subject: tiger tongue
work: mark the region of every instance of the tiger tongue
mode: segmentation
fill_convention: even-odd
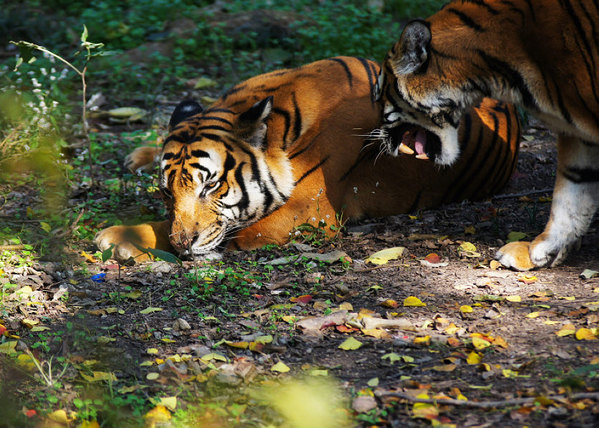
[[[402,142],[400,146],[400,151],[407,154],[412,154],[416,153],[415,157],[419,159],[425,160],[429,159],[425,151],[427,137],[426,136],[426,131],[419,129],[413,129],[405,132],[402,138]],[[411,147],[415,148],[413,151]]]

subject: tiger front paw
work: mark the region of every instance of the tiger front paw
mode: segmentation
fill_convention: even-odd
[[[134,172],[138,172],[142,171],[147,172],[151,171],[156,158],[160,153],[161,148],[152,146],[146,146],[142,147],[139,147],[134,150],[130,154],[126,156],[124,163],[125,167]]]
[[[113,226],[102,230],[95,235],[94,242],[100,251],[104,251],[113,246],[112,257],[122,263],[130,262],[132,260],[136,262],[140,262],[148,260],[149,258],[148,254],[143,252],[137,248],[135,244],[127,239],[132,235],[131,227],[126,226]],[[140,241],[135,243],[139,245]]]
[[[505,245],[498,250],[495,257],[503,266],[520,271],[527,271],[536,267],[530,257],[530,242],[525,242],[520,241],[516,242],[511,242]]]

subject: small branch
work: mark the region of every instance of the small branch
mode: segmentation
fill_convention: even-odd
[[[25,245],[23,244],[19,244],[15,245],[0,245],[0,251],[9,251],[20,250],[25,249]]]
[[[544,189],[527,191],[527,192],[508,194],[502,194],[493,196],[492,199],[496,200],[498,199],[502,199],[519,198],[525,196],[529,196],[539,194],[551,193],[553,192],[553,188],[546,188]]]
[[[470,407],[486,409],[501,407],[507,407],[517,405],[532,404],[540,398],[538,397],[531,397],[492,401],[470,401],[454,399],[429,399],[417,398],[405,393],[395,392],[379,392],[375,394],[380,398],[389,397],[393,397],[403,399],[415,403],[423,403],[439,405],[449,405],[463,407]],[[563,400],[567,399],[571,400],[590,399],[599,400],[599,392],[594,393],[581,393],[573,394],[569,396],[565,395],[559,395],[543,396],[543,398],[550,400]]]

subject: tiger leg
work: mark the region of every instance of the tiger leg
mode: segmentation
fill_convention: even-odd
[[[138,248],[150,248],[173,252],[169,241],[170,221],[163,221],[161,222],[153,222],[132,226],[127,226],[119,225],[106,228],[96,234],[94,242],[100,251],[104,251],[114,244],[113,253],[113,257],[120,262],[125,262],[133,258],[136,262],[148,260],[149,256]]]
[[[302,234],[296,229],[300,226],[311,225],[315,231],[320,228],[329,236],[333,236],[338,230],[338,223],[336,213],[328,198],[321,192],[316,192],[312,190],[296,189],[294,195],[283,205],[275,211],[259,221],[239,231],[229,243],[229,248],[245,250],[256,249],[268,244],[282,245],[288,242],[293,238],[295,233]],[[319,189],[323,187],[312,187]]]
[[[125,159],[124,164],[130,171],[135,172],[143,170],[144,171],[151,171],[154,164],[155,159],[161,152],[161,148],[157,146],[142,146],[144,147],[139,147],[132,151]]]
[[[584,142],[574,137],[560,136],[558,142],[558,168],[553,196],[550,218],[543,233],[536,237],[532,243],[524,242],[515,242],[506,245],[499,250],[496,257],[503,265],[518,270],[528,270],[535,267],[556,266],[564,260],[572,248],[577,244],[588,229],[599,206],[599,146]]]

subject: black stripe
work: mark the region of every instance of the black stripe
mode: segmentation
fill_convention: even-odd
[[[287,136],[289,131],[290,125],[290,115],[287,111],[277,107],[275,107],[272,112],[280,115],[284,118],[285,126],[285,131],[284,131],[282,140],[284,144],[284,147],[286,147],[287,140]]]
[[[232,127],[234,125],[229,120],[216,116],[203,116],[199,118],[198,122],[201,121],[208,121],[210,120],[222,122]]]
[[[321,133],[318,133],[307,145],[300,150],[288,156],[289,160],[291,160],[298,156],[302,154],[311,148],[317,140],[320,137]]]
[[[490,13],[494,15],[498,15],[499,13],[499,11],[491,6],[487,4],[482,0],[469,0],[469,3],[472,3],[485,9]]]
[[[204,138],[214,141],[218,142],[222,142],[222,140],[221,136],[214,134],[206,133],[202,133],[198,136],[201,138],[199,139]]]
[[[343,68],[346,74],[349,86],[351,89],[353,86],[353,76],[346,62],[343,60],[339,58],[330,58],[327,60],[335,62],[341,65]]]
[[[207,125],[203,126],[198,126],[196,129],[196,133],[197,131],[208,130],[216,130],[221,131],[228,132],[231,130],[221,126],[215,125]]]
[[[577,183],[599,182],[599,169],[587,168],[567,167],[566,169],[561,171],[563,176],[570,181]]]
[[[484,32],[485,30],[469,16],[462,12],[454,8],[448,8],[446,11],[455,15],[467,26],[473,29],[478,32]]]
[[[496,57],[489,55],[484,50],[477,49],[477,52],[487,65],[489,69],[493,70],[507,80],[508,84],[519,91],[522,97],[522,100],[525,106],[535,111],[539,111],[539,109],[535,99],[529,90],[525,81],[521,74],[509,64]]]
[[[300,137],[302,128],[302,118],[301,111],[297,103],[295,95],[295,91],[292,95],[292,97],[294,108],[294,134],[293,141],[297,140]]]
[[[372,62],[360,57],[357,57],[358,61],[362,64],[368,78],[371,96],[371,102],[374,104],[376,101],[374,91],[374,87],[377,80],[378,71],[374,70],[374,66]]]
[[[210,157],[210,156],[206,151],[200,150],[192,150],[191,153],[192,156],[195,157],[201,158]]]
[[[329,157],[328,155],[327,157],[323,158],[319,163],[315,165],[307,171],[296,181],[295,185],[297,185],[312,173],[320,167],[326,162],[328,161]]]

